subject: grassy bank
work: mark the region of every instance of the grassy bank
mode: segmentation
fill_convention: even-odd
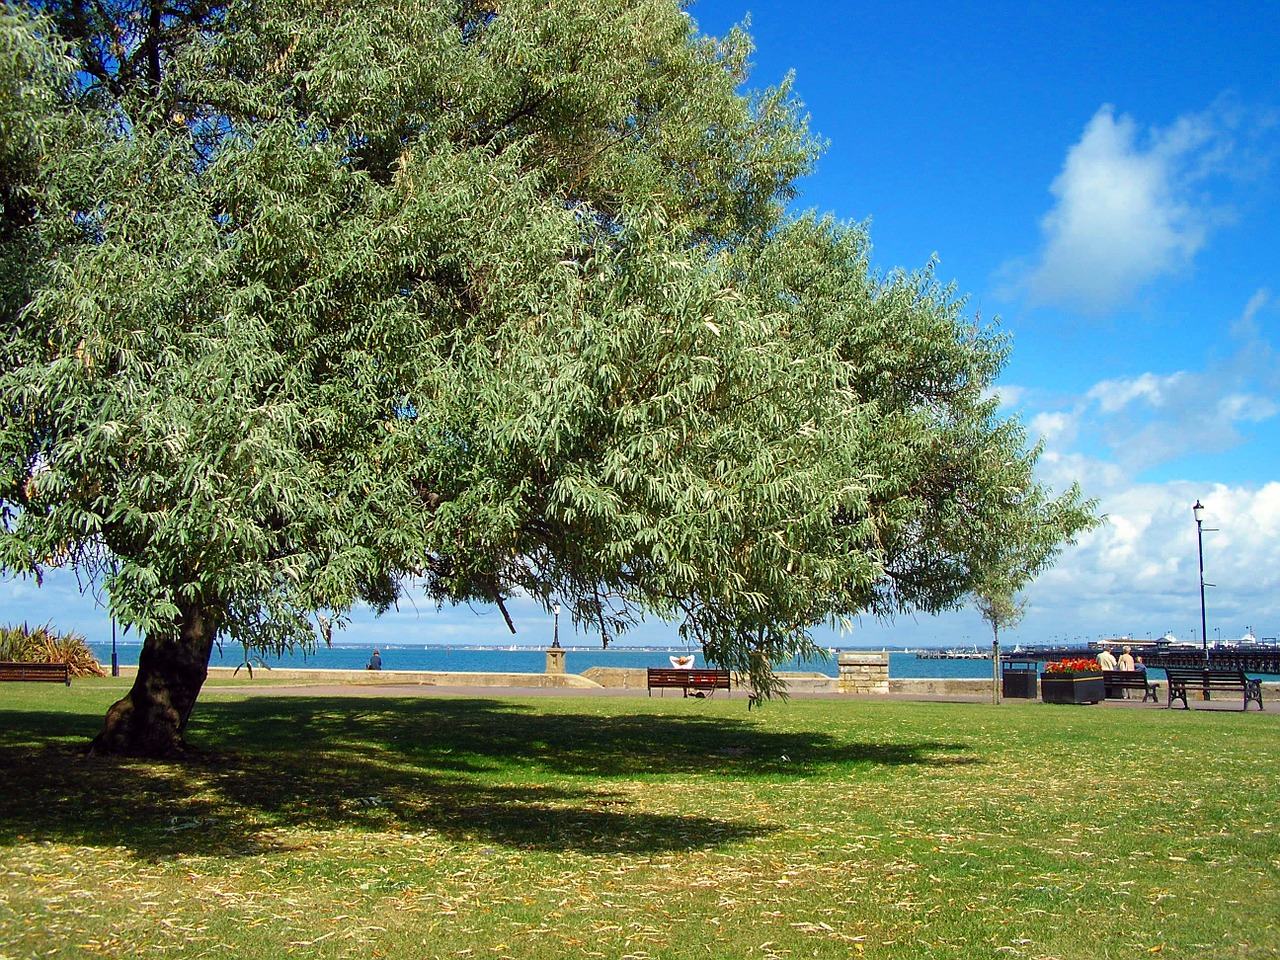
[[[206,695],[189,734],[201,755],[185,766],[79,758],[73,749],[92,735],[121,682],[106,680],[61,687],[7,684],[0,692],[0,871],[0,957],[179,956],[628,958],[757,957],[1265,957],[1280,953],[1279,714],[1110,708],[811,700],[747,713],[743,701],[663,699],[348,699]]]

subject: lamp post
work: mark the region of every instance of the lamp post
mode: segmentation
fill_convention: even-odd
[[[552,648],[559,649],[560,645],[558,637],[558,620],[561,610],[560,602],[555,602],[552,609],[554,618],[553,637],[553,641]]]
[[[1203,555],[1203,536],[1202,517],[1204,509],[1198,498],[1193,508],[1193,513],[1197,528],[1200,592],[1201,618],[1201,631],[1202,647],[1205,663],[1208,664],[1207,636],[1205,603],[1205,587]]]

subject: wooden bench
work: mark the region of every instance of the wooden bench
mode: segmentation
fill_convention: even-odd
[[[0,681],[62,682],[70,687],[71,681],[69,666],[65,663],[43,662],[34,663],[12,662],[0,662]]]
[[[1213,691],[1233,691],[1243,694],[1242,710],[1246,710],[1250,701],[1256,702],[1260,710],[1264,710],[1259,679],[1248,678],[1243,670],[1181,668],[1169,666],[1165,668],[1168,680],[1168,708],[1177,699],[1181,699],[1185,708],[1189,709],[1188,690],[1199,690],[1205,700],[1210,700]]]
[[[713,669],[653,668],[648,668],[647,673],[648,693],[651,697],[653,689],[682,689],[686,698],[692,692],[695,696],[702,697],[713,694],[716,689],[730,690],[730,671]]]
[[[1150,682],[1145,671],[1119,671],[1103,670],[1104,698],[1113,699],[1122,698],[1125,691],[1133,690],[1143,692],[1143,702],[1147,701],[1158,702],[1158,683]]]

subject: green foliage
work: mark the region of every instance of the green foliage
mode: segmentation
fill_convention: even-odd
[[[191,610],[219,636],[260,650],[312,642],[361,599],[383,609],[414,578],[440,603],[554,596],[607,637],[649,615],[676,619],[714,663],[750,671],[757,690],[773,692],[769,663],[812,650],[809,628],[834,619],[961,604],[1007,531],[1035,527],[1044,562],[1091,519],[1076,489],[1056,498],[1036,483],[1022,426],[999,417],[987,391],[1007,349],[998,333],[965,317],[963,301],[926,271],[873,276],[864,228],[783,213],[818,150],[788,86],[740,95],[751,44],[743,32],[707,40],[673,0],[520,0],[500,5],[412,2],[176,5],[150,30],[131,5],[60,0],[42,6],[77,51],[79,84],[46,84],[23,123],[71,132],[38,157],[33,231],[45,265],[6,314],[0,394],[10,415],[0,430],[0,566],[17,571],[70,561],[106,586],[114,615],[150,638],[176,637]],[[50,32],[5,21],[37,53]]]
[[[984,621],[991,627],[994,640],[998,642],[999,632],[1016,626],[1021,621],[1026,611],[1027,603],[1025,598],[1016,597],[1007,590],[981,586],[975,596],[975,604]]]
[[[106,676],[105,671],[89,649],[84,637],[74,633],[57,635],[46,625],[33,628],[24,623],[18,626],[8,625],[0,626],[0,660],[15,662],[38,663],[66,663],[73,677]]]

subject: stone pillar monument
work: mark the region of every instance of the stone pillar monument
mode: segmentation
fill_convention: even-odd
[[[885,694],[889,693],[889,654],[884,652],[843,651],[838,654],[839,687],[840,693],[853,693],[864,694],[868,693]]]
[[[545,673],[551,675],[551,674],[562,675],[566,673],[565,658],[566,651],[562,648],[555,647],[546,649],[546,664]]]

